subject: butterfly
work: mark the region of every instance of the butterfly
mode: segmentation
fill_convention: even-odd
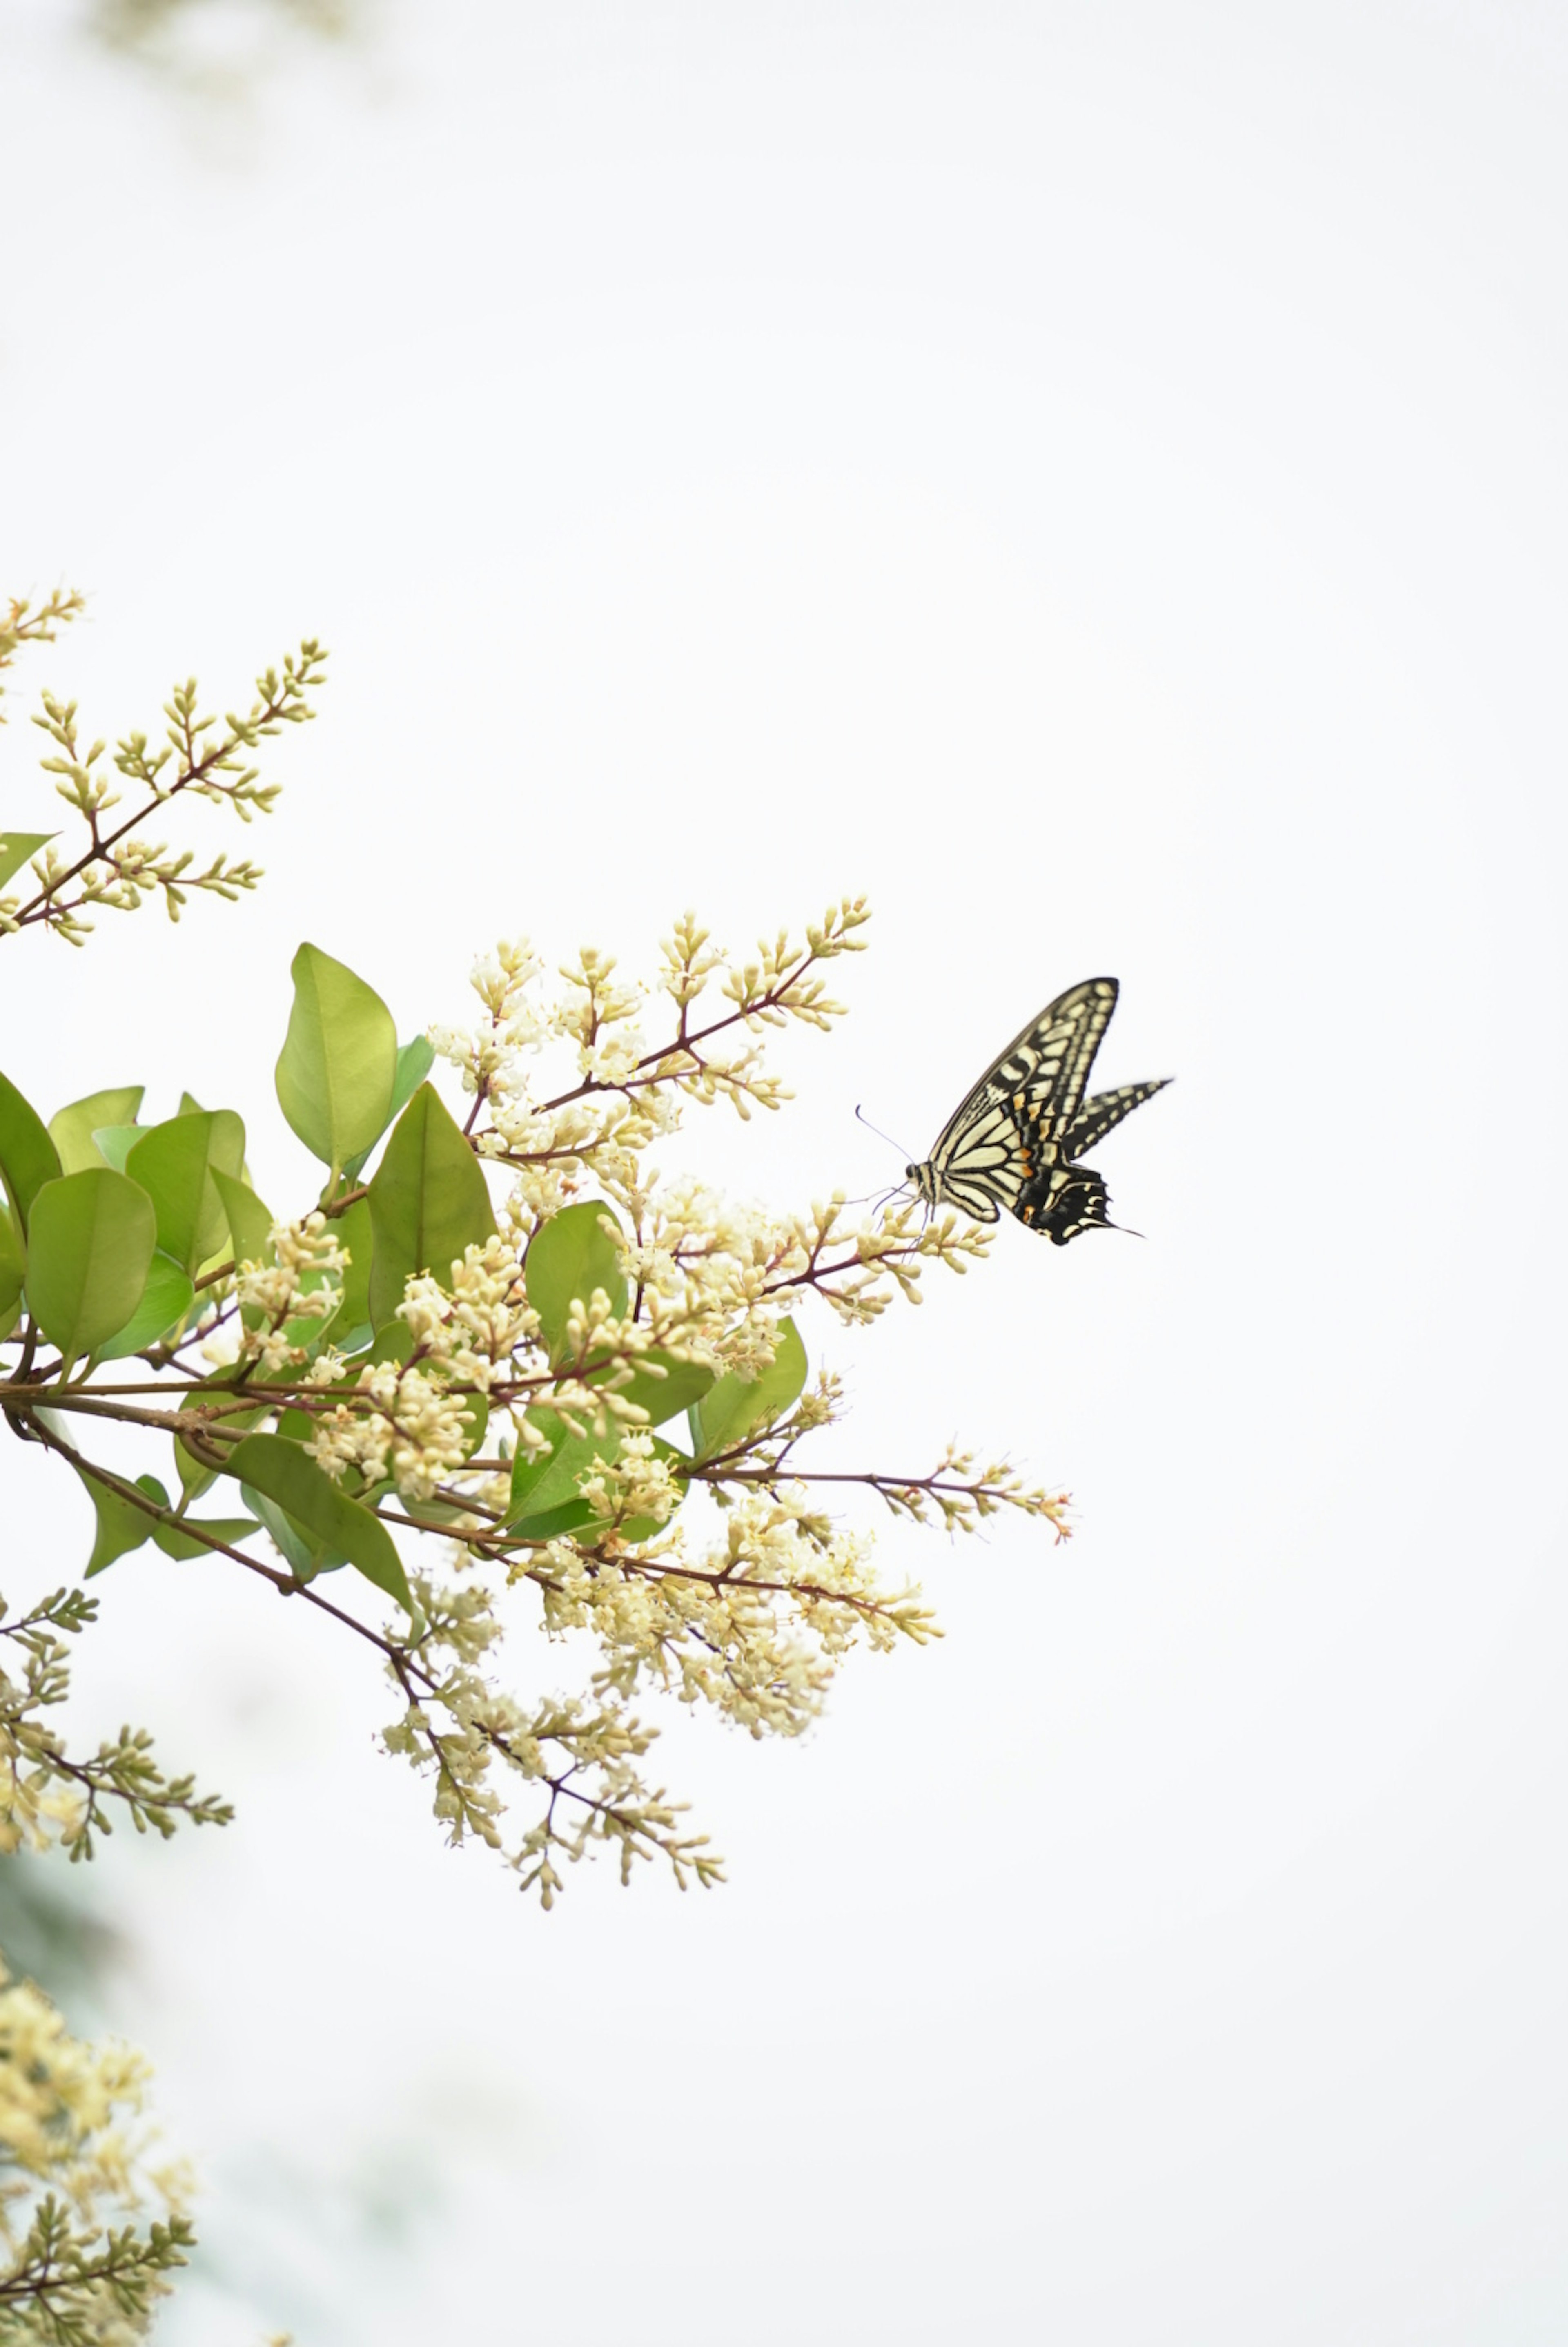
[[[1117,980],[1096,977],[1062,993],[1019,1033],[985,1071],[944,1125],[925,1162],[905,1167],[906,1176],[928,1208],[952,1203],[978,1222],[995,1222],[1002,1205],[1030,1228],[1043,1231],[1059,1246],[1090,1227],[1110,1227],[1107,1188],[1099,1174],[1078,1162],[1138,1105],[1163,1088],[1168,1078],[1127,1085],[1084,1099],[1090,1070],[1118,999]]]

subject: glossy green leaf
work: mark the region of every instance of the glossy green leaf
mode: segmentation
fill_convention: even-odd
[[[402,1109],[429,1075],[435,1060],[434,1051],[427,1037],[420,1035],[400,1047],[397,1057],[392,1111],[394,1115]]]
[[[607,1418],[605,1433],[596,1435],[590,1429],[579,1437],[572,1434],[555,1412],[529,1411],[528,1419],[546,1439],[547,1448],[535,1451],[520,1444],[514,1458],[506,1523],[514,1529],[551,1514],[562,1506],[580,1506],[579,1522],[587,1521],[593,1511],[579,1501],[579,1479],[592,1471],[596,1459],[610,1464],[619,1450],[622,1436],[619,1421]]]
[[[231,1547],[239,1546],[259,1529],[258,1520],[249,1517],[199,1518],[187,1515],[179,1523],[190,1527],[189,1532],[169,1523],[155,1523],[151,1533],[155,1543],[164,1553],[178,1561],[187,1561],[216,1553],[207,1543],[192,1535],[199,1531]]]
[[[677,1358],[657,1347],[637,1357],[629,1382],[615,1386],[617,1396],[645,1410],[651,1426],[665,1423],[705,1397],[714,1386],[717,1373],[708,1365]],[[608,1383],[616,1372],[613,1364],[601,1370],[589,1372],[586,1381],[591,1385]]]
[[[140,1303],[156,1245],[156,1219],[151,1200],[137,1184],[106,1167],[85,1170],[45,1184],[34,1197],[28,1241],[27,1296],[35,1319],[68,1361],[94,1351],[125,1327]]]
[[[50,1121],[47,1130],[59,1155],[62,1173],[83,1171],[106,1162],[93,1137],[98,1128],[135,1124],[146,1088],[138,1085],[103,1090],[62,1108]]]
[[[140,1301],[127,1324],[107,1342],[95,1348],[101,1360],[126,1358],[141,1351],[174,1329],[190,1313],[196,1295],[190,1276],[162,1251],[154,1251]]]
[[[549,1449],[532,1454],[520,1446],[513,1462],[512,1486],[505,1522],[507,1528],[531,1539],[545,1539],[588,1525],[596,1521],[594,1507],[580,1495],[580,1481],[594,1471],[596,1460],[609,1466],[618,1456],[625,1435],[620,1422],[610,1419],[604,1435],[573,1435],[554,1412],[529,1412],[530,1420],[548,1438]],[[620,1528],[623,1538],[637,1540],[652,1537],[665,1520],[638,1518],[627,1520]],[[690,1461],[671,1445],[655,1437],[655,1452],[679,1470]]]
[[[20,1301],[14,1301],[12,1304],[0,1309],[0,1343],[9,1337],[21,1320],[22,1309]]]
[[[177,1468],[183,1491],[190,1499],[201,1496],[216,1481],[216,1471],[209,1467],[189,1450],[182,1438],[175,1437],[174,1447]]]
[[[300,946],[291,965],[295,993],[287,1036],[276,1070],[276,1092],[286,1120],[305,1146],[337,1176],[347,1162],[371,1147],[383,1130],[391,1112],[398,1054],[392,1017],[378,994],[344,966],[309,943]]]
[[[370,1202],[361,1197],[335,1220],[335,1232],[340,1246],[349,1255],[349,1264],[342,1279],[342,1296],[332,1327],[332,1338],[341,1348],[361,1327],[372,1325],[370,1300],[375,1240]]]
[[[0,887],[14,877],[17,872],[46,846],[57,834],[37,835],[16,831],[8,831],[0,835]]]
[[[395,1359],[400,1365],[408,1362],[413,1348],[412,1334],[405,1321],[394,1318],[376,1332],[368,1346],[353,1357],[357,1364],[375,1365]]]
[[[76,1471],[93,1502],[97,1520],[95,1544],[83,1577],[93,1577],[126,1553],[134,1551],[155,1535],[156,1521],[149,1513],[82,1466]],[[136,1479],[136,1487],[160,1506],[168,1507],[168,1494],[157,1479],[146,1474]]]
[[[368,1203],[373,1232],[373,1259],[369,1286],[369,1316],[373,1327],[385,1326],[394,1316],[409,1276],[428,1272],[444,1284],[467,1245],[484,1243],[496,1229],[489,1192],[473,1150],[429,1083],[417,1089],[394,1129],[369,1189]]]
[[[270,1501],[315,1551],[342,1556],[365,1577],[412,1614],[413,1607],[402,1561],[390,1533],[376,1517],[341,1491],[299,1445],[275,1434],[250,1434],[230,1452],[225,1471],[246,1485],[257,1500]]]
[[[775,1358],[754,1380],[745,1381],[733,1372],[721,1378],[688,1413],[696,1460],[704,1460],[734,1448],[757,1430],[776,1420],[792,1406],[805,1386],[809,1367],[805,1348],[791,1318],[779,1321]]]
[[[247,1484],[240,1485],[243,1501],[272,1539],[297,1578],[308,1582],[319,1573],[344,1568],[349,1561],[346,1554],[331,1549],[326,1542],[310,1537],[276,1502]]]
[[[25,1251],[13,1217],[8,1209],[0,1204],[0,1316],[8,1311],[16,1304],[26,1275]]]
[[[425,1037],[418,1037],[399,1048],[396,1060],[392,1092],[386,1121],[388,1125],[398,1116],[421,1083],[426,1079],[434,1061],[434,1051]],[[347,1179],[357,1180],[372,1151],[368,1146],[344,1165],[343,1172]]]
[[[33,1200],[43,1184],[58,1177],[62,1169],[57,1151],[36,1112],[10,1081],[0,1074],[0,1173],[24,1235],[28,1230]]]
[[[116,1172],[124,1173],[128,1153],[148,1129],[134,1123],[97,1127],[91,1135],[97,1155],[97,1162],[106,1163]]]
[[[212,1181],[226,1214],[235,1262],[268,1263],[272,1259],[270,1234],[273,1219],[269,1209],[246,1182],[230,1175],[216,1165],[212,1169]]]
[[[563,1351],[573,1301],[587,1302],[597,1288],[605,1291],[615,1317],[624,1316],[629,1293],[613,1232],[620,1227],[612,1209],[597,1202],[587,1202],[561,1209],[536,1231],[528,1247],[524,1272],[528,1300],[540,1317],[542,1330],[554,1357]]]
[[[127,1153],[123,1171],[148,1192],[156,1208],[158,1248],[192,1275],[223,1241],[229,1227],[225,1204],[213,1177],[218,1171],[237,1181],[245,1149],[245,1126],[236,1112],[223,1111],[185,1112],[148,1129]]]

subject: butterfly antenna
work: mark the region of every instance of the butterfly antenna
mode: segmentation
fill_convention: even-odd
[[[854,1112],[857,1119],[905,1158],[908,1163],[910,1153],[899,1143],[864,1116],[862,1107],[857,1103]]]

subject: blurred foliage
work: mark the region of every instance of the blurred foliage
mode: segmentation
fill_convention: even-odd
[[[311,56],[346,58],[362,53],[382,0],[85,0],[78,30],[100,51],[114,55],[201,108],[217,107],[226,126],[225,147],[237,107],[242,117],[255,97],[290,77]]]
[[[361,0],[97,0],[89,18],[95,34],[111,45],[131,50],[153,48],[169,44],[201,28],[220,24],[241,29],[267,22],[330,39],[343,39],[361,30],[365,14]]]
[[[34,1980],[55,1999],[77,2004],[91,1997],[124,1956],[124,1942],[85,1904],[87,1892],[83,1872],[34,1854],[15,1853],[0,1861],[0,1952],[13,1975]]]

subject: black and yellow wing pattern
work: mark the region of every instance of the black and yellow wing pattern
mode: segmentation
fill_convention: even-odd
[[[1090,1071],[1119,996],[1116,979],[1099,977],[1081,982],[1053,1000],[994,1060],[944,1125],[926,1161],[905,1170],[927,1206],[952,1204],[978,1221],[994,1222],[1002,1207],[1061,1245],[1088,1228],[1109,1227],[1108,1194],[1099,1174],[1077,1162],[1137,1106],[1162,1088],[1168,1078],[1128,1085],[1084,1099]]]

